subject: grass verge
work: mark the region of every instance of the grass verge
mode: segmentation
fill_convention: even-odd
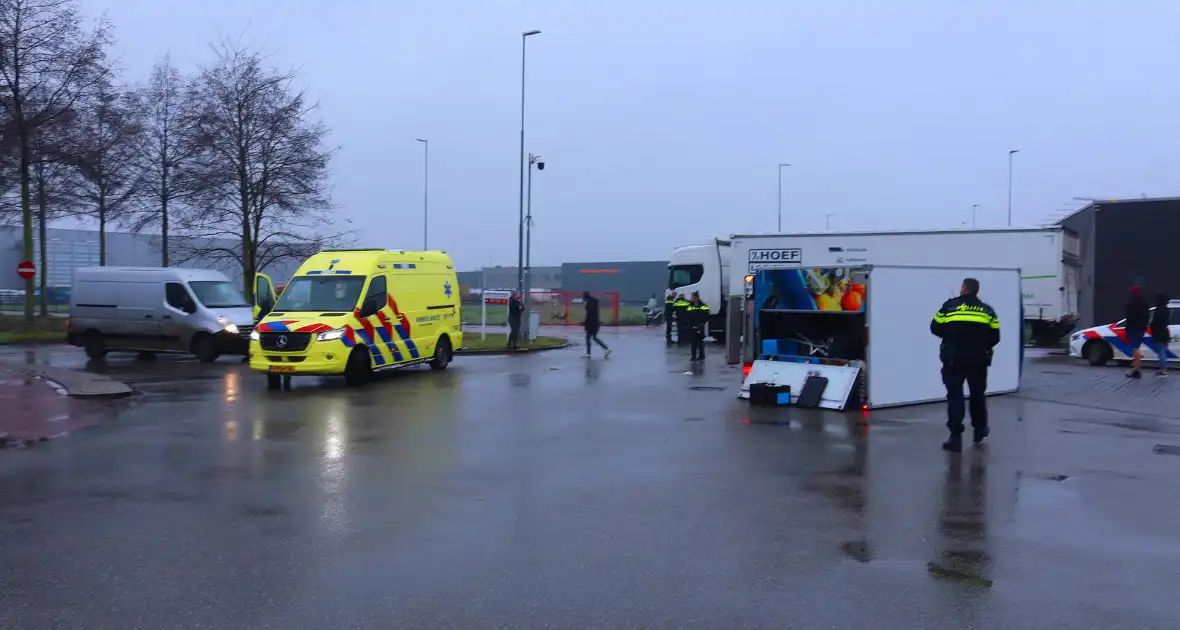
[[[488,333],[486,339],[482,339],[479,332],[465,332],[463,352],[480,352],[505,350],[507,343],[507,333]],[[557,348],[566,344],[568,339],[558,337],[538,336],[535,341],[521,343],[521,350]]]
[[[67,319],[59,317],[35,317],[32,327],[27,326],[22,317],[5,315],[0,317],[0,344],[41,343],[64,343],[66,338]]]

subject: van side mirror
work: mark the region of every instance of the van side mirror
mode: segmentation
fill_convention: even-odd
[[[259,317],[264,317],[272,311],[274,307],[274,302],[268,297],[259,300]]]
[[[193,314],[197,312],[197,307],[195,303],[190,299],[185,299],[182,305],[181,310],[187,314]]]

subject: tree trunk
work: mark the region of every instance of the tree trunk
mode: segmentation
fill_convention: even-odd
[[[99,266],[106,266],[106,218],[105,195],[100,192],[98,206],[99,232]]]
[[[168,198],[167,190],[168,182],[168,171],[165,165],[163,176],[161,180],[160,200],[161,204],[161,259],[163,267],[169,267],[169,235]]]
[[[38,214],[39,271],[37,275],[40,291],[40,315],[45,318],[49,313],[48,305],[47,278],[48,261],[47,250],[47,197],[45,188],[44,163],[40,160],[36,163]]]
[[[30,196],[30,170],[31,154],[29,134],[27,130],[20,130],[20,189],[22,216],[22,260],[33,261],[33,220]],[[26,323],[31,329],[34,319],[35,278],[29,278],[24,281],[25,289],[24,317]]]

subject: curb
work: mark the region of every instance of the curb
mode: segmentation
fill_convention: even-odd
[[[104,398],[108,399],[128,397],[134,394],[135,390],[128,385],[102,376],[71,370],[56,368],[36,366],[32,367],[24,366],[21,371],[41,378],[64,391],[68,396],[80,398]]]
[[[504,349],[480,350],[466,350],[460,349],[455,351],[454,356],[486,356],[509,355],[524,355],[555,350],[563,349],[573,346],[568,340],[563,344],[538,348],[518,349],[514,350]]]

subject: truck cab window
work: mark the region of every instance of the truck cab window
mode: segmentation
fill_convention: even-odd
[[[186,313],[191,313],[195,312],[195,302],[186,289],[183,284],[179,283],[170,282],[166,284],[166,302],[171,307]]]
[[[692,264],[694,265],[678,265],[669,267],[669,289],[677,289],[681,287],[698,283],[701,279],[703,275],[703,265]]]

